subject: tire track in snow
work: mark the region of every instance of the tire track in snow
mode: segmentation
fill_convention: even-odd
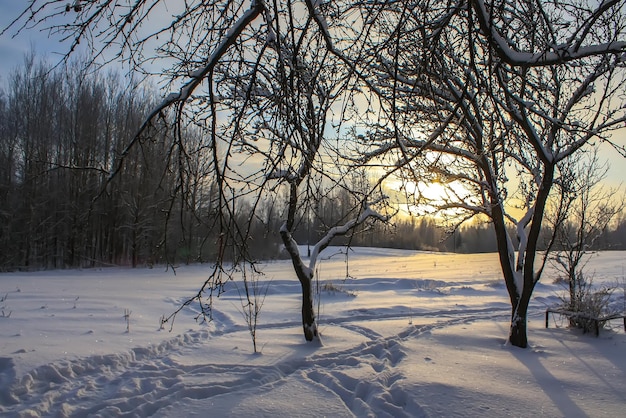
[[[369,341],[347,349],[285,360],[276,365],[241,365],[205,364],[183,365],[175,357],[183,356],[186,350],[201,349],[210,344],[210,338],[240,331],[239,329],[189,332],[153,346],[136,348],[124,353],[92,356],[70,361],[62,361],[41,366],[24,375],[3,394],[3,405],[0,411],[8,416],[34,416],[54,414],[61,416],[149,416],[181,399],[206,399],[229,393],[256,390],[270,390],[283,380],[297,373],[315,385],[319,385],[337,394],[348,409],[358,416],[423,416],[423,409],[413,400],[408,398],[402,388],[403,375],[397,365],[407,356],[402,342],[410,338],[415,338],[434,329],[496,316],[502,316],[502,312],[481,309],[474,312],[463,311],[464,316],[438,320],[445,314],[425,313],[420,316],[433,316],[439,322],[418,326],[409,326],[391,337],[383,337],[361,325],[356,324],[373,318],[354,317],[340,318],[333,321],[366,337]],[[283,329],[294,324],[268,324],[262,328]],[[407,314],[399,313],[395,316],[388,314],[376,319],[404,318]]]

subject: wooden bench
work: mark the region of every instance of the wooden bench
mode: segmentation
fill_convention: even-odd
[[[626,313],[617,313],[603,316],[595,317],[591,315],[583,313],[571,311],[555,308],[549,308],[546,310],[545,323],[545,327],[548,328],[549,324],[549,314],[551,313],[566,316],[571,319],[582,319],[594,322],[593,323],[596,337],[599,336],[600,323],[616,319],[623,319],[624,323],[624,329],[626,333]]]

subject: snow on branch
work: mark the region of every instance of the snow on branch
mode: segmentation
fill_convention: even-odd
[[[213,69],[219,60],[236,41],[245,28],[261,14],[265,9],[263,1],[254,1],[249,10],[248,9],[228,32],[222,41],[211,55],[205,65],[189,73],[190,79],[178,92],[169,94],[165,99],[150,115],[156,115],[167,107],[176,102],[186,101],[194,90]]]
[[[449,144],[439,144],[436,141],[443,132],[443,129],[438,129],[425,140],[419,139],[408,138],[401,134],[395,138],[389,139],[382,136],[377,138],[380,144],[376,149],[362,153],[359,161],[365,162],[381,156],[394,149],[401,148],[407,150],[410,148],[415,150],[412,154],[416,156],[422,155],[423,152],[428,151],[450,154],[467,160],[474,161],[478,160],[480,156],[466,149]],[[413,158],[408,159],[405,157],[395,163],[399,167],[409,163]]]
[[[135,144],[146,129],[151,125],[152,121],[166,109],[176,103],[184,103],[201,83],[206,76],[211,72],[225,53],[237,40],[246,27],[252,23],[255,19],[265,11],[265,6],[262,0],[254,0],[249,8],[239,19],[230,30],[208,59],[206,65],[197,69],[189,74],[190,80],[182,86],[178,92],[172,92],[155,108],[150,113],[145,119],[134,137],[123,151],[121,155],[121,160],[123,160]],[[121,168],[121,161],[117,168],[110,174],[108,182],[114,178]]]
[[[351,230],[362,224],[370,218],[377,219],[383,222],[389,221],[390,216],[381,214],[376,211],[369,205],[365,203],[363,211],[357,217],[352,219],[342,225],[331,228],[321,240],[316,243],[311,252],[309,263],[309,267],[305,266],[303,260],[299,255],[298,244],[293,238],[285,221],[280,229],[280,233],[283,238],[287,251],[291,256],[294,267],[308,277],[312,278],[319,255],[325,248],[329,246],[333,239],[338,236],[344,236]]]
[[[313,271],[315,267],[319,254],[329,245],[335,237],[346,235],[351,230],[357,227],[370,218],[378,219],[383,222],[387,222],[389,220],[389,216],[383,215],[374,210],[367,204],[365,204],[364,209],[357,218],[354,218],[342,225],[331,228],[321,240],[316,243],[311,252],[309,264],[309,270]]]
[[[575,43],[571,41],[561,45],[553,45],[550,50],[542,51],[538,53],[519,51],[512,48],[507,39],[501,35],[491,21],[491,15],[486,6],[484,0],[472,0],[471,2],[477,15],[482,32],[490,39],[491,44],[501,59],[512,66],[533,67],[560,64],[592,56],[611,54],[622,54],[626,53],[626,41],[617,41],[585,46],[581,46],[579,41]]]
[[[285,180],[290,183],[297,180],[298,177],[296,175],[291,169],[276,169],[268,174],[267,179],[270,180]]]
[[[323,0],[305,0],[305,2],[309,11],[314,18],[323,33],[325,40],[330,48],[332,49],[332,44],[331,37],[329,31],[329,27],[325,17],[321,12],[320,7]]]
[[[287,251],[290,255],[295,268],[296,272],[302,272],[310,280],[313,276],[313,270],[305,266],[299,254],[298,244],[293,238],[290,232],[288,227],[287,222],[284,222],[280,229],[280,233],[283,238],[283,241]]]

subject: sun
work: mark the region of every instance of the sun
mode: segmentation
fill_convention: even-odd
[[[463,203],[469,194],[468,190],[459,182],[430,182],[395,179],[387,182],[386,187],[389,195],[395,203],[393,204],[399,209],[399,215],[409,217],[419,215],[429,214],[436,217],[445,215],[445,213],[452,213],[455,203]],[[442,210],[443,206],[447,208]]]
[[[409,180],[407,181],[398,181],[396,186],[399,190],[404,192],[411,200],[415,200],[424,203],[429,203],[433,205],[438,205],[450,200],[455,187],[449,183],[446,184],[438,182],[424,182],[422,181],[416,182]]]

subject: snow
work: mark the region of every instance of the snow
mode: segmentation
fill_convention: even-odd
[[[569,47],[570,43],[562,44],[550,51],[532,52],[518,51],[509,46],[513,43],[501,35],[496,28],[490,24],[490,14],[483,0],[476,0],[474,3],[474,9],[477,14],[482,27],[483,32],[488,34],[504,60],[511,65],[528,66],[542,66],[551,65],[584,58],[591,56],[610,53],[621,54],[626,48],[626,42],[622,41],[618,41],[603,43],[581,46],[578,45]]]
[[[327,43],[329,48],[337,52],[332,44],[332,38],[330,34],[329,27],[328,23],[324,15],[321,10],[322,2],[321,0],[307,0],[306,3],[309,10],[313,17],[317,23]]]
[[[0,274],[0,305],[6,316],[0,318],[0,415],[5,416],[271,416],[298,417],[411,416],[622,416],[626,398],[626,335],[619,320],[597,337],[566,328],[565,320],[551,316],[548,330],[544,323],[545,306],[555,303],[564,288],[551,282],[556,273],[548,269],[531,302],[529,325],[530,349],[519,349],[505,343],[508,332],[510,309],[496,254],[463,255],[368,248],[350,250],[348,279],[344,255],[331,246],[321,253],[316,274],[328,290],[322,290],[318,316],[321,341],[305,342],[300,317],[300,287],[288,260],[263,264],[264,280],[271,281],[260,315],[257,333],[260,353],[254,353],[237,292],[233,285],[215,302],[213,323],[195,323],[193,305],[179,314],[172,332],[159,328],[159,318],[172,312],[182,300],[193,295],[210,270],[208,265],[182,266],[173,270],[111,268],[103,269]],[[587,269],[594,274],[596,284],[623,282],[625,252],[605,252],[591,259]],[[124,318],[125,309],[131,310],[129,333]],[[613,295],[623,305],[621,290]]]

